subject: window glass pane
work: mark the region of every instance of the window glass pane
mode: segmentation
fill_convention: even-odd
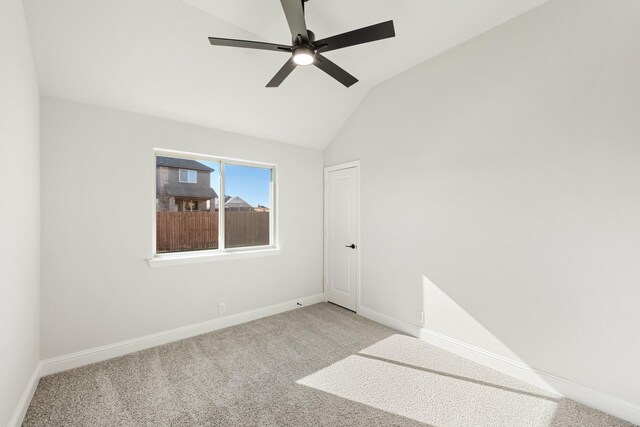
[[[224,176],[225,190],[225,248],[232,248],[254,246],[270,245],[270,217],[272,208],[271,203],[271,188],[272,170],[267,168],[253,167],[225,164]]]
[[[220,163],[216,162],[156,156],[156,252],[160,253],[215,249],[219,248],[218,239],[218,215],[216,209],[218,203]]]
[[[179,182],[192,183],[197,183],[198,170],[195,170],[179,169]]]

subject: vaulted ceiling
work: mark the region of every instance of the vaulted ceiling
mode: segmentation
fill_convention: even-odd
[[[320,38],[393,19],[398,37],[325,54],[332,60],[358,78],[361,82],[348,89],[314,67],[298,67],[279,89],[265,88],[266,84],[289,57],[283,53],[209,46],[207,36],[247,39],[290,44],[290,35],[279,0],[24,0],[41,92],[46,95],[167,118],[313,148],[325,147],[373,86],[547,1],[546,0],[310,0],[306,5],[307,25]]]

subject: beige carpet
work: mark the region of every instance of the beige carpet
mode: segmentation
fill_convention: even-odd
[[[24,422],[24,426],[407,426],[418,425],[453,426],[631,426],[621,420],[543,391],[360,317],[331,304],[319,304],[43,378],[40,382]]]

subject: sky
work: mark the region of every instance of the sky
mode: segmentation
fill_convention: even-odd
[[[225,164],[225,195],[230,196],[238,196],[255,208],[259,205],[271,208],[270,203],[270,187],[271,169]],[[211,175],[211,186],[217,194],[220,194],[219,187],[219,180],[220,164],[217,162],[199,161],[203,164],[215,170]]]

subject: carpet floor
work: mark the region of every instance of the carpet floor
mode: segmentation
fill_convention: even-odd
[[[627,426],[631,424],[564,398],[559,397],[363,318],[333,305],[322,303],[42,378],[24,420],[23,426],[415,426]]]

